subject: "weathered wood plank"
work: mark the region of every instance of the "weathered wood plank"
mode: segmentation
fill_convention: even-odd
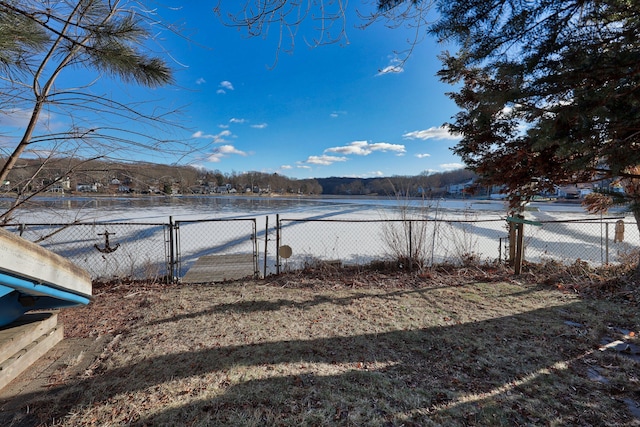
[[[57,314],[52,312],[44,312],[42,313],[32,313],[26,314],[8,326],[0,327],[0,363],[1,363],[13,356],[16,352],[29,344],[48,331],[57,327]]]
[[[11,325],[0,330],[0,348],[1,352],[0,359],[0,389],[2,389],[43,355],[63,339],[63,327],[57,325],[57,315],[49,313],[26,315]]]
[[[255,274],[255,266],[253,254],[227,254],[225,255],[208,255],[200,257],[188,271],[182,279],[182,283],[200,283],[219,282],[231,280],[236,280],[248,277],[253,277]]]

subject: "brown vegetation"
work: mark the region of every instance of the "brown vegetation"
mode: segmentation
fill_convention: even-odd
[[[622,280],[610,279],[607,271],[595,271],[579,263],[568,268],[529,266],[519,278],[499,266],[431,269],[412,274],[393,271],[380,264],[377,271],[347,270],[328,266],[256,281],[203,285],[165,285],[154,283],[113,283],[96,286],[96,301],[88,308],[64,310],[60,315],[69,337],[111,336],[109,346],[88,370],[63,378],[57,377],[55,386],[20,398],[20,414],[0,413],[0,421],[50,425],[363,425],[381,426],[456,425],[640,425],[632,412],[640,402],[637,337],[640,327],[637,292]],[[626,345],[622,352],[603,346],[615,339]]]

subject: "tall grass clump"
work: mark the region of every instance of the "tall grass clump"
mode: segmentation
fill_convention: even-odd
[[[386,247],[389,257],[396,261],[400,267],[411,269],[415,267],[419,269],[433,262],[433,252],[438,230],[437,216],[439,209],[439,204],[423,199],[416,204],[412,204],[410,200],[398,198],[398,208],[394,212],[396,216],[390,217],[385,214],[386,220],[381,232],[383,241]],[[429,220],[432,215],[434,220]]]

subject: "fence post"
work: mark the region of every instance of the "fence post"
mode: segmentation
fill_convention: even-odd
[[[524,223],[516,223],[516,240],[515,267],[514,271],[515,275],[520,275],[521,271],[523,259],[524,247]]]
[[[174,275],[175,267],[174,234],[174,225],[173,218],[171,215],[169,218],[169,252],[168,279],[168,283],[174,283],[175,279],[175,273]]]
[[[253,255],[254,259],[253,266],[253,277],[256,278],[259,276],[259,248],[257,230],[257,221],[255,217],[251,219],[252,226],[252,230],[253,234],[251,239],[253,243]]]
[[[606,227],[605,228],[605,265],[609,264],[609,222],[605,223]]]
[[[269,217],[267,214],[266,218],[265,229],[265,243],[264,258],[263,273],[263,277],[265,277],[266,279],[267,273],[267,265],[268,245],[268,239],[269,225],[268,227],[269,221]]]
[[[275,250],[276,256],[276,275],[280,275],[280,245],[281,247],[280,238],[281,240],[280,231],[280,221],[279,214],[276,214],[276,252]]]
[[[512,222],[508,222],[509,233],[508,242],[509,246],[508,265],[513,267],[515,264],[516,248],[516,229],[517,225]]]

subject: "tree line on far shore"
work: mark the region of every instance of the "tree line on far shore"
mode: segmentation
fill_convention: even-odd
[[[369,178],[339,177],[300,179],[291,178],[277,173],[268,173],[255,171],[226,173],[219,170],[208,170],[191,166],[158,164],[141,162],[127,163],[96,160],[81,162],[75,158],[48,160],[43,170],[43,164],[35,159],[23,159],[19,167],[12,170],[3,186],[4,193],[81,193],[116,194],[130,193],[137,194],[190,194],[273,193],[277,194],[379,196],[441,197],[447,194],[452,186],[470,182],[476,177],[473,172],[464,169],[435,173],[423,173],[416,176],[398,176]],[[38,180],[31,179],[39,169]]]

